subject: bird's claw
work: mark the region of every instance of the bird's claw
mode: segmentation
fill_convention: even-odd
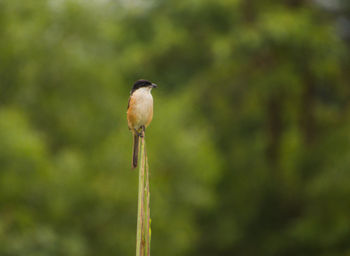
[[[145,126],[143,126],[145,125],[141,126],[141,132],[139,134],[140,137],[143,138],[145,133]]]

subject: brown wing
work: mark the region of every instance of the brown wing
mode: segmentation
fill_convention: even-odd
[[[130,103],[130,101],[131,97],[129,97],[127,109],[129,109]]]
[[[128,126],[130,130],[133,130],[133,123],[134,125],[136,121],[136,117],[134,112],[133,111],[133,107],[132,107],[135,103],[133,98],[131,97],[129,98],[127,114]]]
[[[132,95],[134,91],[135,90],[131,90],[130,92],[130,96],[128,101],[128,105],[127,109],[129,109],[130,104],[130,100]]]

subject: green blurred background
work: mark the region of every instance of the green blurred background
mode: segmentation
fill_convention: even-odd
[[[75,0],[0,0],[0,256],[94,256],[131,255],[135,254],[138,173],[130,170],[132,137],[127,127],[126,110],[130,90],[135,79],[145,78],[160,85],[153,93],[155,104],[154,119],[146,133],[151,175],[152,255],[242,255],[246,256],[269,255],[341,256],[350,254],[350,6],[348,0],[166,0],[97,0],[91,1]]]

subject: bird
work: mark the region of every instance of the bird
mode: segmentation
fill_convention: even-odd
[[[143,137],[146,128],[152,120],[153,116],[153,98],[151,92],[152,88],[157,88],[156,84],[144,79],[140,79],[135,82],[130,93],[127,110],[127,118],[129,130],[133,133],[133,147],[132,168],[136,168],[138,164],[139,137]]]

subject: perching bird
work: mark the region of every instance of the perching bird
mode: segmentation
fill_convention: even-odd
[[[152,120],[153,116],[153,98],[151,94],[151,90],[157,87],[157,85],[146,80],[137,80],[134,84],[130,94],[128,105],[127,113],[128,127],[132,131],[134,140],[133,143],[133,149],[132,168],[137,167],[138,159],[139,141],[139,137],[144,135],[143,133]]]

